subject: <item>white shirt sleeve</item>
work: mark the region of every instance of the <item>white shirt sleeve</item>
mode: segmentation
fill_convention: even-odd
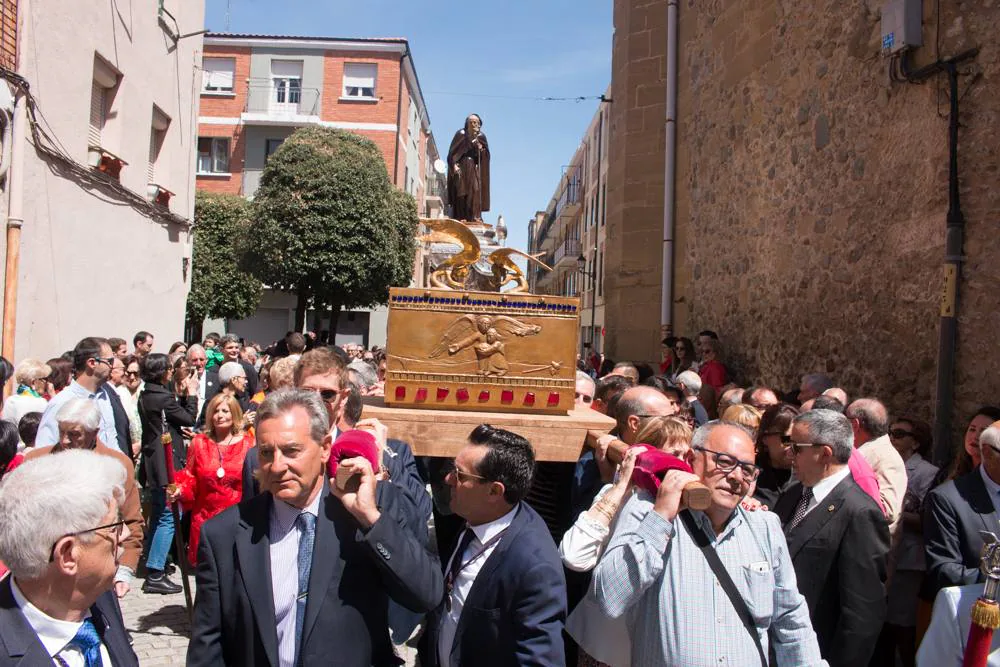
[[[588,516],[588,511],[580,513],[572,527],[564,535],[559,546],[560,555],[566,567],[573,571],[584,572],[590,571],[595,567],[606,544],[610,533],[610,527],[601,524]],[[600,490],[595,498],[594,504],[600,501],[613,485],[608,483]]]
[[[940,590],[934,603],[931,622],[917,652],[916,663],[918,667],[959,667],[963,664],[964,642],[960,634],[960,624],[958,614],[959,587],[948,587]]]

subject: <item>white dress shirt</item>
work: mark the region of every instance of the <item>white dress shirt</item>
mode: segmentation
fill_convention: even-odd
[[[15,580],[11,577],[11,588],[14,599],[22,613],[49,655],[55,660],[56,656],[68,667],[85,667],[84,654],[75,646],[68,646],[84,622],[72,622],[55,619],[45,614],[26,599],[18,587]],[[110,655],[103,641],[100,647],[102,663],[107,666],[112,666]],[[90,618],[91,614],[88,609],[84,618]],[[102,629],[98,629],[99,635]]]
[[[458,624],[465,601],[480,571],[503,538],[496,540],[477,558],[465,565],[466,560],[476,556],[486,543],[507,529],[511,524],[520,506],[516,505],[511,511],[496,520],[466,529],[471,529],[475,536],[469,543],[464,553],[460,554],[453,553],[445,570],[446,573],[451,571],[452,561],[456,558],[461,558],[460,563],[466,566],[456,575],[451,596],[451,611],[446,608],[441,620],[438,644],[439,663],[441,667],[450,667],[450,655]],[[463,530],[459,535],[459,545],[464,534]]]
[[[322,493],[317,493],[316,497],[303,511],[277,499],[273,500],[270,516],[269,529],[269,545],[271,583],[275,614],[278,643],[279,662],[282,667],[290,667],[294,665],[297,648],[295,644],[298,586],[298,553],[300,537],[300,531],[294,528],[299,513],[307,512],[317,517]]]
[[[809,504],[806,509],[806,515],[810,512],[824,500],[843,479],[851,474],[849,468],[845,463],[840,470],[823,479],[812,487],[813,496]]]
[[[200,415],[205,400],[206,392],[207,371],[203,369],[200,374],[198,387],[196,415]]]
[[[984,466],[980,465],[978,468],[986,489],[991,499],[995,512],[1000,516],[1000,486],[994,481],[990,477],[985,470]]]

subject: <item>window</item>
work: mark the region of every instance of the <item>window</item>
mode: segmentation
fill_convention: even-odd
[[[221,58],[205,57],[202,64],[203,70],[203,86],[202,91],[208,93],[233,93],[234,87],[235,58]]]
[[[280,146],[283,143],[284,139],[267,139],[265,147],[265,166],[267,163],[268,159]]]
[[[119,79],[119,73],[109,64],[100,57],[95,55],[94,62],[88,136],[88,144],[92,147],[102,147],[102,134],[107,121],[108,113]]]
[[[202,174],[229,174],[229,138],[219,137],[198,137],[198,150],[197,173]]]
[[[603,290],[603,270],[604,268],[602,258],[603,260],[603,245],[597,256],[597,279],[596,283],[598,296],[602,296]]]
[[[607,184],[605,183],[602,188],[601,201],[601,206],[600,225],[604,227],[606,220],[606,211],[607,189]]]
[[[272,86],[270,107],[272,111],[297,113],[301,102],[303,61],[272,60],[271,65],[271,76]]]
[[[149,158],[147,176],[147,183],[155,183],[155,179],[156,167],[164,141],[170,122],[170,118],[158,107],[154,104],[153,108],[150,137]]]
[[[346,62],[344,65],[343,96],[351,98],[375,98],[375,91],[377,72],[377,65],[373,63],[360,63]]]

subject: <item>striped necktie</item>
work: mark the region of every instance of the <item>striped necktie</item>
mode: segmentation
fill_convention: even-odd
[[[813,497],[813,491],[811,487],[803,487],[803,490],[801,498],[789,523],[788,522],[787,530],[792,530],[799,524],[806,515],[809,504]]]
[[[295,663],[298,664],[301,648],[303,627],[308,594],[308,590],[315,535],[315,527],[316,517],[309,512],[302,512],[297,516],[295,524],[300,533],[298,551],[298,594],[296,600],[296,618],[295,635],[296,657]]]

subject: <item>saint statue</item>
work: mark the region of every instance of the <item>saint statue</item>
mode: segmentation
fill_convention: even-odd
[[[453,218],[465,222],[482,221],[482,212],[490,210],[490,154],[486,136],[481,132],[482,122],[478,114],[472,114],[467,117],[464,128],[456,133],[451,143],[448,154],[448,195],[453,207]]]

